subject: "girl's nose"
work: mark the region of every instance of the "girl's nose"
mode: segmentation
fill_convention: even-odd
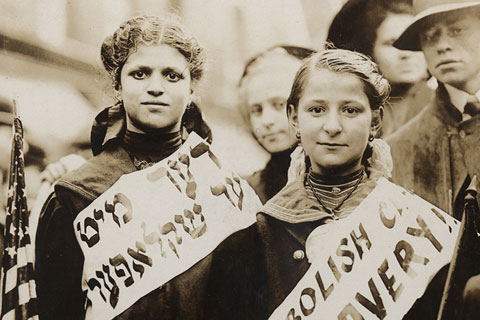
[[[341,121],[338,114],[335,112],[330,112],[326,118],[325,116],[325,122],[323,126],[323,128],[330,136],[334,136],[340,132],[342,131]]]
[[[162,77],[157,75],[152,75],[149,79],[147,90],[148,94],[156,97],[161,95],[164,93],[164,89],[162,81]]]
[[[262,117],[262,124],[268,129],[269,129],[274,125],[275,121],[275,116],[273,108],[267,105],[263,108]]]

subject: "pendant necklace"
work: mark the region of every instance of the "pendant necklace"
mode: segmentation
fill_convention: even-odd
[[[335,207],[333,208],[329,208],[321,201],[320,197],[316,192],[314,187],[310,180],[311,180],[311,169],[308,175],[306,180],[311,189],[314,196],[317,200],[318,202],[329,214],[334,215],[336,211],[340,209],[340,208],[345,202],[353,193],[356,190],[360,183],[363,179],[364,174],[364,170],[362,167],[362,170],[354,186],[344,199]],[[332,193],[338,194],[339,192],[339,188],[337,187],[333,187],[332,189]]]
[[[138,159],[135,155],[132,155],[131,157],[134,165],[137,170],[142,170],[150,167],[154,165],[155,163],[156,162],[151,162],[147,160],[142,160]]]

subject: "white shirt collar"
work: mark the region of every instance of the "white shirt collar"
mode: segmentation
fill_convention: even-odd
[[[464,91],[458,89],[450,85],[446,84],[445,83],[445,87],[449,95],[451,103],[463,114],[465,106],[467,103],[468,98],[470,94]],[[475,95],[480,102],[480,90],[475,93]]]

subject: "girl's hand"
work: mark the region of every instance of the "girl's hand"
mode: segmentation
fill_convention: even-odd
[[[58,162],[49,164],[41,174],[41,180],[48,182],[52,184],[63,176],[67,173],[71,171],[80,167],[86,160],[86,159],[81,156],[75,154],[71,154],[61,158]]]

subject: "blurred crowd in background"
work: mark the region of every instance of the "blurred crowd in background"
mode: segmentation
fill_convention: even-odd
[[[228,151],[234,160],[247,151],[259,155],[250,158],[251,163],[238,163],[239,170],[246,172],[261,167],[265,157],[242,129],[243,124],[236,114],[237,93],[236,88],[245,62],[250,56],[278,43],[322,47],[330,19],[342,4],[341,0],[323,1],[321,10],[314,10],[317,5],[315,1],[225,1],[221,0],[195,1],[172,0],[78,1],[54,0],[47,4],[34,1],[1,1],[0,6],[0,43],[2,47],[0,63],[0,97],[8,103],[12,98],[16,98],[20,116],[26,129],[29,143],[42,148],[46,154],[45,162],[56,161],[62,156],[88,146],[90,128],[94,117],[100,109],[112,103],[114,96],[101,66],[99,48],[105,36],[112,33],[121,21],[138,14],[158,14],[173,12],[178,13],[207,49],[208,63],[207,74],[196,93],[201,99],[202,108],[215,131],[230,132],[239,139],[238,148]]]
[[[240,104],[244,102],[239,96],[239,82],[246,63],[250,58],[276,45],[299,46],[317,50],[324,48],[327,38],[336,46],[359,51],[373,57],[392,84],[392,112],[386,111],[387,134],[396,129],[398,125],[387,125],[399,118],[401,124],[412,117],[432,94],[426,83],[427,75],[423,54],[396,50],[391,44],[413,17],[409,1],[401,1],[388,10],[377,7],[344,6],[346,0],[326,0],[319,3],[313,0],[237,0],[233,1],[215,0],[200,1],[168,0],[77,1],[53,0],[47,4],[29,0],[20,2],[6,1],[0,2],[0,44],[2,48],[0,62],[0,110],[9,112],[12,99],[16,100],[17,109],[25,128],[25,134],[28,144],[26,152],[26,180],[29,203],[35,199],[41,182],[41,173],[49,163],[53,163],[72,153],[87,158],[91,157],[89,133],[93,120],[98,111],[115,101],[115,94],[101,66],[99,48],[105,36],[111,33],[121,21],[139,14],[161,14],[172,12],[180,15],[206,48],[208,60],[207,73],[196,91],[196,98],[212,129],[216,146],[241,175],[246,176],[264,167],[271,155],[257,143],[248,123],[242,119]],[[0,127],[2,133],[1,150],[2,181],[6,179],[5,173],[9,164],[10,136],[9,120],[4,122],[9,126]],[[421,82],[412,92],[411,83]],[[373,1],[382,5],[389,1]],[[347,34],[351,36],[347,39],[341,36]]]
[[[200,129],[207,140],[213,135],[213,145],[224,163],[230,163],[240,176],[245,178],[264,204],[282,189],[290,178],[311,165],[310,156],[302,159],[295,149],[299,143],[306,146],[300,135],[286,116],[287,105],[297,107],[292,99],[293,78],[306,58],[317,52],[351,52],[344,50],[324,50],[338,48],[359,52],[371,58],[376,64],[364,57],[383,81],[375,81],[380,89],[372,93],[369,86],[362,86],[372,110],[380,116],[371,120],[367,148],[362,148],[362,161],[372,157],[375,137],[385,139],[390,145],[395,165],[392,180],[457,218],[461,218],[466,189],[472,179],[476,183],[471,167],[475,162],[477,140],[464,130],[453,126],[446,130],[448,120],[460,127],[480,113],[480,92],[461,92],[478,72],[473,47],[478,41],[469,39],[464,35],[477,35],[475,27],[452,28],[450,19],[446,28],[442,19],[451,14],[451,21],[477,21],[472,12],[466,19],[460,15],[480,3],[457,0],[458,9],[447,0],[443,5],[427,1],[397,0],[127,0],[51,0],[46,4],[31,0],[0,2],[0,126],[0,209],[5,209],[12,134],[13,113],[17,112],[24,125],[25,177],[32,239],[34,239],[41,207],[53,189],[54,181],[92,156],[91,140],[107,141],[106,132],[115,125],[108,121],[111,114],[105,107],[123,105],[116,72],[110,80],[102,65],[99,51],[106,36],[111,34],[122,21],[143,14],[163,16],[169,13],[177,14],[206,49],[207,63],[206,72],[194,92],[191,86],[187,110],[181,120],[182,132],[176,132],[178,140],[192,130]],[[441,64],[467,62],[470,58],[475,64],[461,71],[467,74],[465,81],[441,77],[455,67],[442,69]],[[360,171],[350,192],[330,209],[324,206],[309,183],[313,196],[328,213],[333,214],[355,191],[365,172]],[[132,153],[132,163],[138,171],[159,160],[152,158],[139,159]],[[436,64],[436,55],[457,48],[458,61],[448,59]],[[438,116],[434,112],[442,109],[447,100],[450,114]],[[117,59],[116,44],[102,49]],[[418,33],[415,28],[432,28],[439,26],[434,35],[424,30]],[[415,319],[425,317],[414,308],[408,313]],[[367,91],[382,102],[375,109]],[[106,160],[105,168],[118,171],[115,163]],[[327,196],[339,194],[341,189],[335,185]],[[123,65],[116,61],[108,65],[122,71]],[[0,210],[0,230],[5,224],[5,214]],[[448,29],[445,42],[440,36],[441,27]],[[196,60],[186,55],[177,48],[190,64]],[[455,102],[459,96],[464,102],[459,108]],[[435,14],[421,6],[437,8]],[[338,97],[346,93],[331,89]],[[418,12],[426,12],[420,23]],[[473,155],[464,155],[462,150],[471,151]],[[195,128],[195,120],[201,120],[201,125]],[[332,174],[334,179],[345,176]],[[136,40],[125,43],[131,46]],[[134,138],[131,144],[138,146]]]

